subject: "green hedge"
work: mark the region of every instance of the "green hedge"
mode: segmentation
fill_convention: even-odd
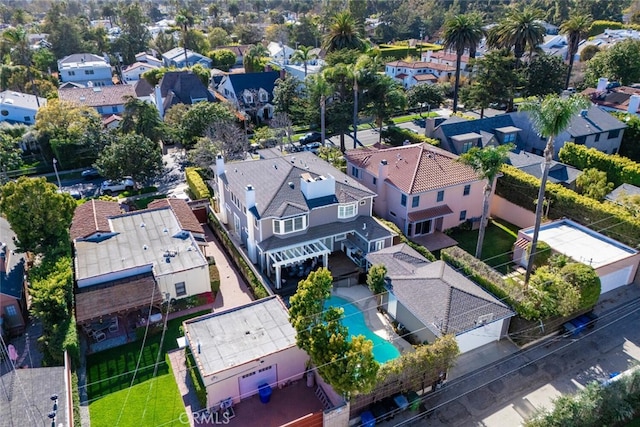
[[[624,207],[608,202],[600,202],[577,193],[558,184],[548,183],[546,187],[546,198],[551,201],[548,215],[550,219],[569,218],[624,243],[634,247],[640,243],[640,218],[632,216]],[[495,193],[513,203],[531,211],[535,210],[534,202],[538,195],[540,180],[512,166],[506,165],[502,169],[503,175],[498,179]]]
[[[396,225],[395,223],[380,218],[376,218],[383,224],[396,233],[397,233],[398,237],[402,243],[405,243],[418,252],[428,260],[431,261],[436,261],[435,257],[428,249],[423,246],[409,240]]]
[[[247,282],[252,289],[256,299],[260,299],[268,296],[268,293],[260,279],[256,276],[239,251],[229,237],[223,230],[223,226],[213,214],[209,214],[209,220],[215,233],[222,241],[227,250],[244,276]]]
[[[200,408],[207,408],[207,392],[201,377],[198,370],[194,357],[191,352],[188,346],[185,351],[186,366],[192,381],[196,395],[200,404]]]
[[[186,180],[190,190],[196,199],[207,199],[211,198],[210,192],[206,184],[199,173],[198,168],[194,167],[186,167],[185,170]]]
[[[624,24],[620,22],[614,21],[598,20],[594,20],[590,28],[588,35],[589,37],[601,34],[607,29],[615,30],[625,28]]]
[[[628,158],[617,155],[610,155],[598,150],[594,148],[586,148],[585,146],[572,143],[566,143],[559,152],[559,157],[561,161],[582,170],[593,168],[606,172],[608,180],[613,183],[616,187],[624,183],[640,186],[640,164]]]
[[[408,41],[406,45],[392,45],[382,44],[378,47],[382,60],[401,60],[409,56],[418,57],[420,52],[425,52],[429,50],[436,51],[442,50],[444,46],[433,44],[416,45],[415,47],[409,47]]]
[[[383,130],[381,134],[384,141],[394,146],[402,146],[407,139],[411,143],[420,143],[425,142],[432,145],[437,146],[439,145],[439,141],[433,138],[429,138],[423,135],[418,134],[410,130],[394,126],[390,126]]]

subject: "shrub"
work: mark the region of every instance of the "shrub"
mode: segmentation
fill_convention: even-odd
[[[626,26],[623,23],[615,21],[599,20],[594,20],[588,32],[588,36],[593,36],[601,34],[606,30],[609,29],[613,30],[620,29],[624,28]]]
[[[610,155],[602,152],[594,148],[590,148],[572,143],[566,143],[559,152],[559,157],[561,161],[582,170],[593,168],[606,173],[609,181],[613,182],[616,187],[624,183],[640,186],[640,164],[628,158],[617,155]]]
[[[207,199],[211,198],[211,195],[209,189],[198,171],[198,168],[192,167],[186,167],[185,170],[186,180],[190,190],[196,199]]]
[[[435,257],[428,249],[423,246],[409,240],[402,232],[393,222],[378,218],[378,220],[394,232],[397,233],[398,237],[402,243],[408,244],[411,248],[415,250],[423,256],[430,261],[436,261]]]
[[[407,139],[411,143],[420,143],[424,142],[436,146],[440,145],[438,139],[429,138],[423,135],[417,134],[407,129],[401,128],[394,126],[390,126],[383,130],[381,134],[384,141],[394,146],[402,146]]]
[[[595,305],[599,298],[601,290],[601,281],[594,269],[590,266],[582,263],[573,262],[567,264],[561,268],[559,272],[563,279],[570,283],[579,289],[581,295],[579,308],[589,308]]]
[[[191,377],[192,383],[201,408],[207,408],[207,392],[201,377],[198,370],[194,357],[188,346],[185,350],[186,366],[188,372]]]
[[[542,241],[538,241],[536,247],[536,253],[533,260],[535,268],[546,265],[549,261],[552,255],[552,251],[550,245]],[[529,256],[531,248],[531,243],[529,243],[526,250]]]

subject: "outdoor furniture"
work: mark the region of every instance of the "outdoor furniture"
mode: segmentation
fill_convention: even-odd
[[[96,342],[100,342],[105,340],[106,339],[106,335],[104,332],[100,331],[94,331],[92,336]]]
[[[109,332],[117,332],[119,328],[118,320],[117,316],[111,324],[110,324],[108,328]]]

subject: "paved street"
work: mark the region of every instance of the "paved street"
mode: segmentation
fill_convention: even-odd
[[[619,291],[611,298],[604,298],[596,311],[600,316],[596,328],[573,338],[555,336],[460,378],[451,381],[443,388],[425,398],[421,414],[406,412],[389,421],[376,425],[389,426],[493,426],[497,427],[518,426],[539,407],[551,404],[552,399],[562,394],[574,393],[590,382],[607,380],[610,374],[624,371],[640,360],[640,328],[636,327],[640,319],[640,287],[636,284],[624,287],[624,295]],[[616,308],[616,301],[622,305]]]

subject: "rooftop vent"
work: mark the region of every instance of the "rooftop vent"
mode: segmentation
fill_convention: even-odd
[[[144,222],[141,222],[140,224],[140,228],[144,228],[146,226]]]
[[[290,181],[291,182],[288,182],[289,187],[292,189],[293,189],[295,188],[294,183]]]
[[[143,245],[143,250],[147,251],[146,250],[148,249],[148,246],[147,245]]]

